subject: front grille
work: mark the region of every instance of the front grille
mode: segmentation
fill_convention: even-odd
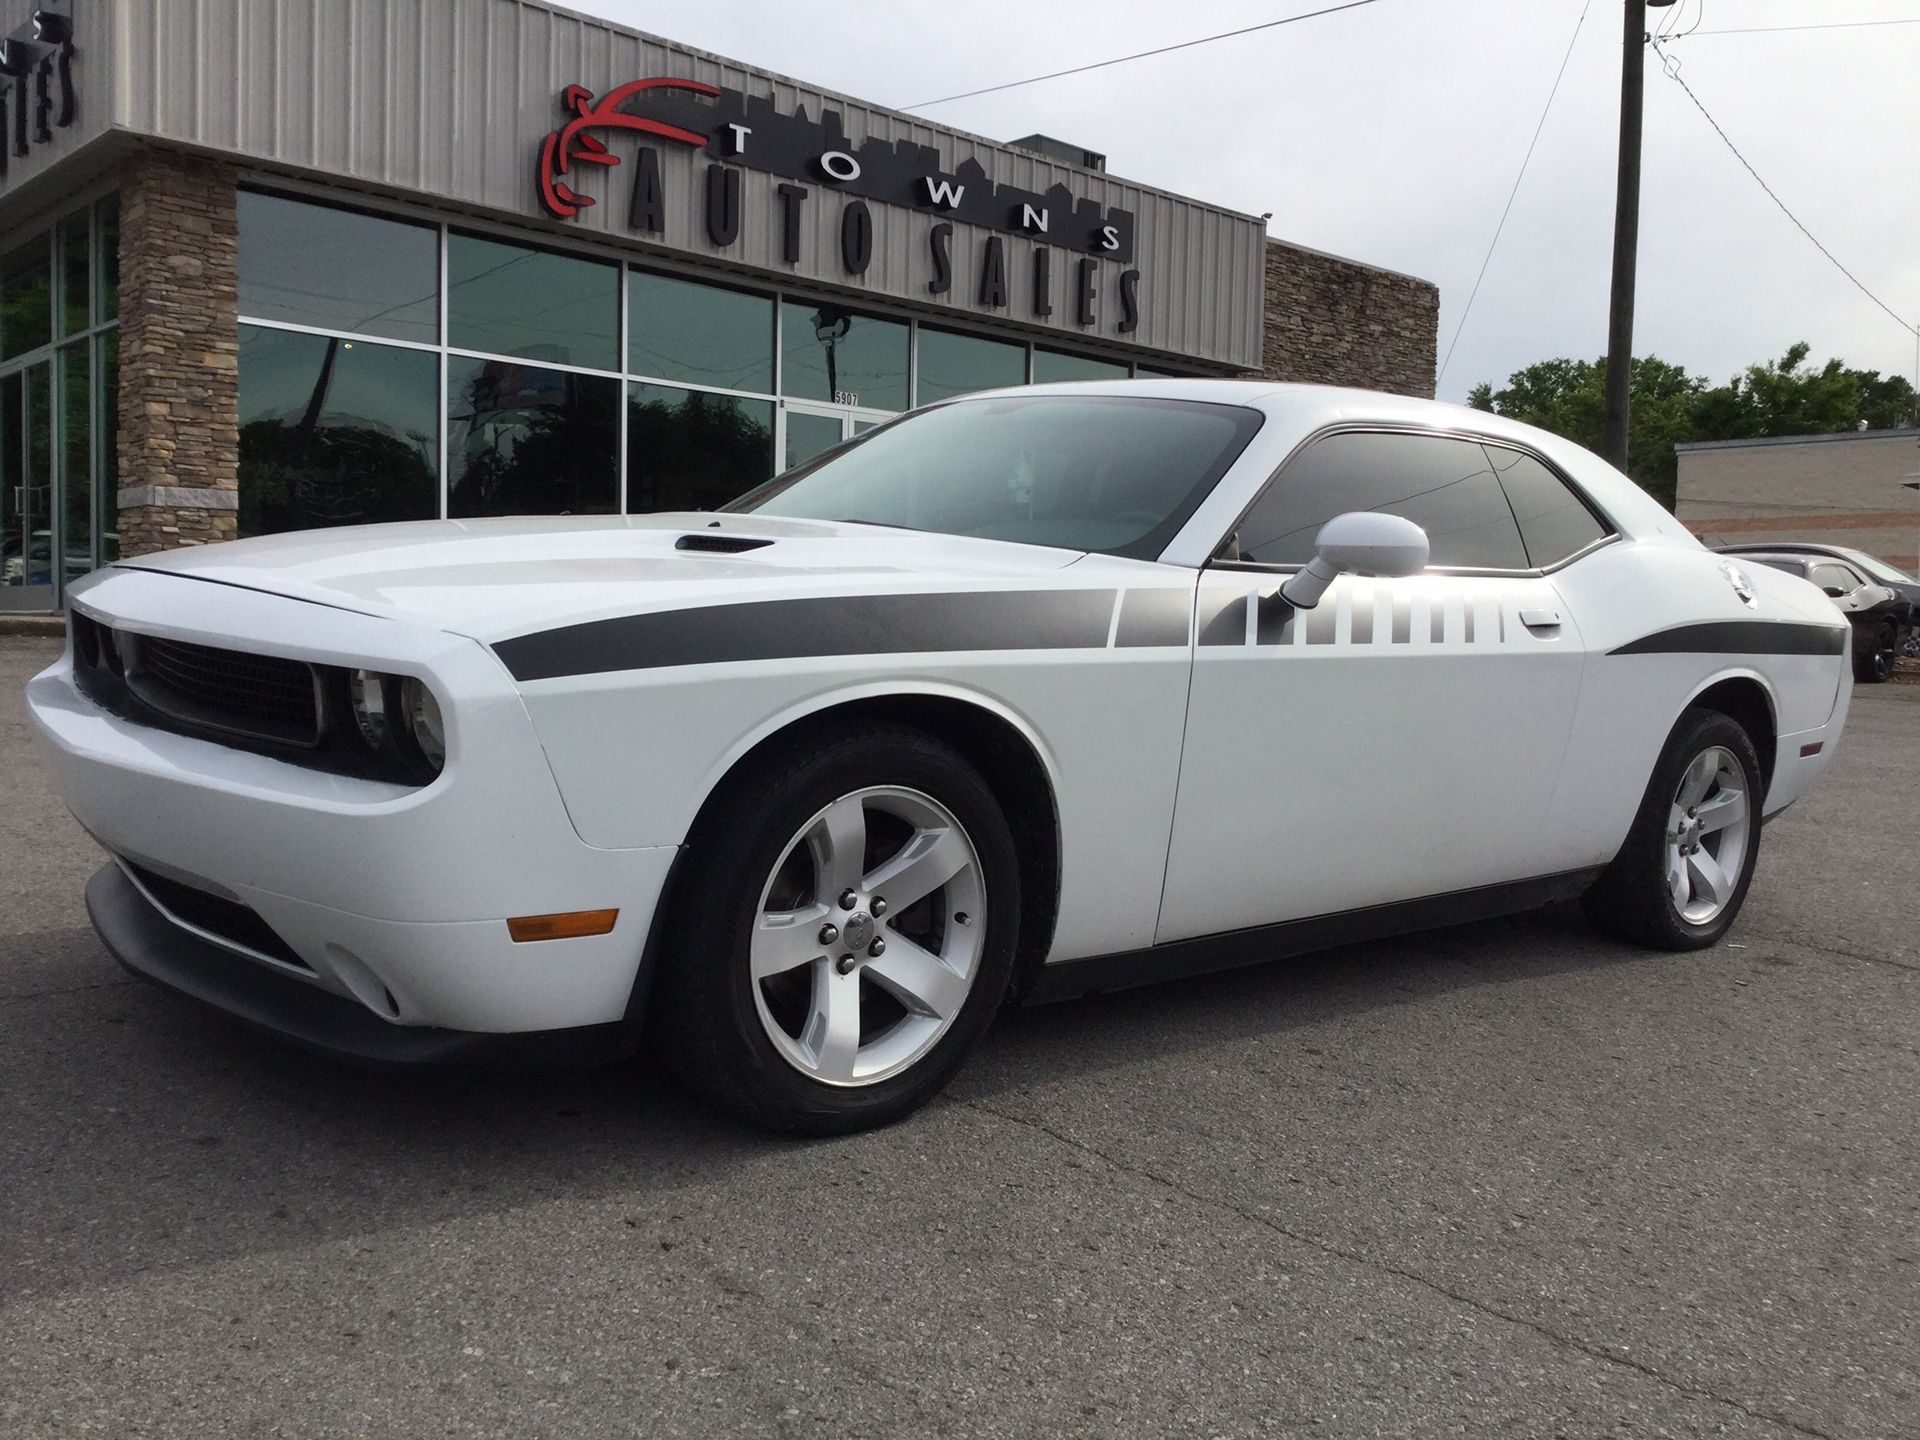
[[[313,747],[321,738],[320,706],[313,668],[300,661],[221,649],[158,637],[136,636],[126,681],[137,696],[160,712],[185,723],[291,745]]]
[[[147,892],[171,917],[219,938],[305,971],[311,969],[252,908],[189,884],[164,877],[124,859],[120,862]]]

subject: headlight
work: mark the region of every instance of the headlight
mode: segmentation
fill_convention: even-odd
[[[360,669],[351,672],[349,679],[349,695],[352,710],[361,736],[369,748],[376,751],[384,746],[389,729],[386,702],[386,677],[377,672]]]
[[[417,679],[409,678],[402,684],[402,708],[413,739],[421,755],[436,773],[443,767],[445,758],[445,735],[443,718],[439,705],[425,684]]]

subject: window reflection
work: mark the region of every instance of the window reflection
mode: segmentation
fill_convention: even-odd
[[[239,312],[244,316],[431,344],[438,338],[438,233],[430,227],[243,190],[238,201]]]
[[[924,326],[920,327],[916,403],[923,404],[985,389],[1026,384],[1026,353],[1023,345],[944,331]]]
[[[448,237],[448,343],[455,347],[552,363],[612,370],[618,368],[618,268],[611,264],[455,233]]]
[[[449,356],[447,374],[450,489],[449,514],[457,518],[511,514],[610,513],[619,509],[616,470],[619,381],[501,360]]]
[[[774,304],[770,298],[648,272],[629,271],[629,369],[634,373],[728,389],[772,393]]]
[[[908,409],[909,330],[906,323],[860,315],[835,305],[788,301],[782,305],[782,393],[789,396],[887,410]]]
[[[1036,348],[1033,363],[1033,379],[1035,383],[1118,380],[1130,378],[1127,364],[1058,351]]]
[[[718,509],[773,474],[773,403],[656,385],[634,384],[628,389],[627,502],[629,512]]]
[[[87,341],[64,346],[59,353],[59,382],[61,386],[63,421],[58,456],[60,506],[63,520],[61,547],[61,578],[63,585],[93,569],[93,500],[91,480],[90,368]]]
[[[50,236],[44,233],[0,259],[0,358],[11,359],[49,343],[51,336],[52,298]]]
[[[431,353],[244,325],[240,332],[240,534],[245,535],[323,526],[429,518],[438,514],[437,442],[437,361]]]

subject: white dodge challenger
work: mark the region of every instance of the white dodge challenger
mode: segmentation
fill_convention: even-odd
[[[756,489],[720,513],[422,523],[284,535],[121,561],[72,589],[67,653],[28,685],[29,706],[75,815],[111,856],[86,893],[104,943],[134,973],[300,1043],[369,1062],[438,1062],[514,1039],[575,1053],[658,1044],[690,1086],[772,1127],[830,1133],[897,1119],[937,1092],[1007,998],[1062,998],[1582,896],[1594,925],[1641,945],[1680,950],[1716,942],[1741,908],[1767,818],[1800,796],[1833,754],[1851,695],[1845,618],[1807,581],[1712,554],[1624,476],[1568,441],[1479,412],[1378,394],[1266,383],[1168,381],[1051,386],[985,394],[912,412]]]

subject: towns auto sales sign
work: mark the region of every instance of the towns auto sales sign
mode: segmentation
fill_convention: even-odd
[[[925,212],[926,292],[937,297],[963,286],[982,307],[1012,309],[1016,292],[1025,314],[1050,318],[1057,302],[1083,328],[1109,322],[1117,333],[1132,333],[1139,323],[1138,270],[1133,268],[1134,215],[1074,196],[1063,183],[1038,193],[992,182],[973,158],[945,173],[934,148],[905,141],[847,140],[838,112],[779,114],[772,100],[681,78],[659,77],[634,80],[598,96],[576,84],[561,92],[568,119],[541,141],[536,170],[541,205],[564,221],[597,201],[581,191],[584,177],[625,162],[607,142],[628,133],[640,140],[631,157],[627,223],[637,233],[661,233],[671,201],[663,183],[658,146],[663,143],[703,150],[711,158],[685,201],[701,209],[706,236],[721,251],[737,244],[746,223],[776,226],[783,260],[798,264],[807,205],[837,205],[840,262],[847,275],[863,275],[872,261],[874,228],[868,200]],[[774,215],[743,216],[741,173],[749,169],[780,176]],[[975,275],[956,276],[951,255],[955,222],[988,230]],[[1054,250],[1067,252],[1063,287],[1056,299]]]

